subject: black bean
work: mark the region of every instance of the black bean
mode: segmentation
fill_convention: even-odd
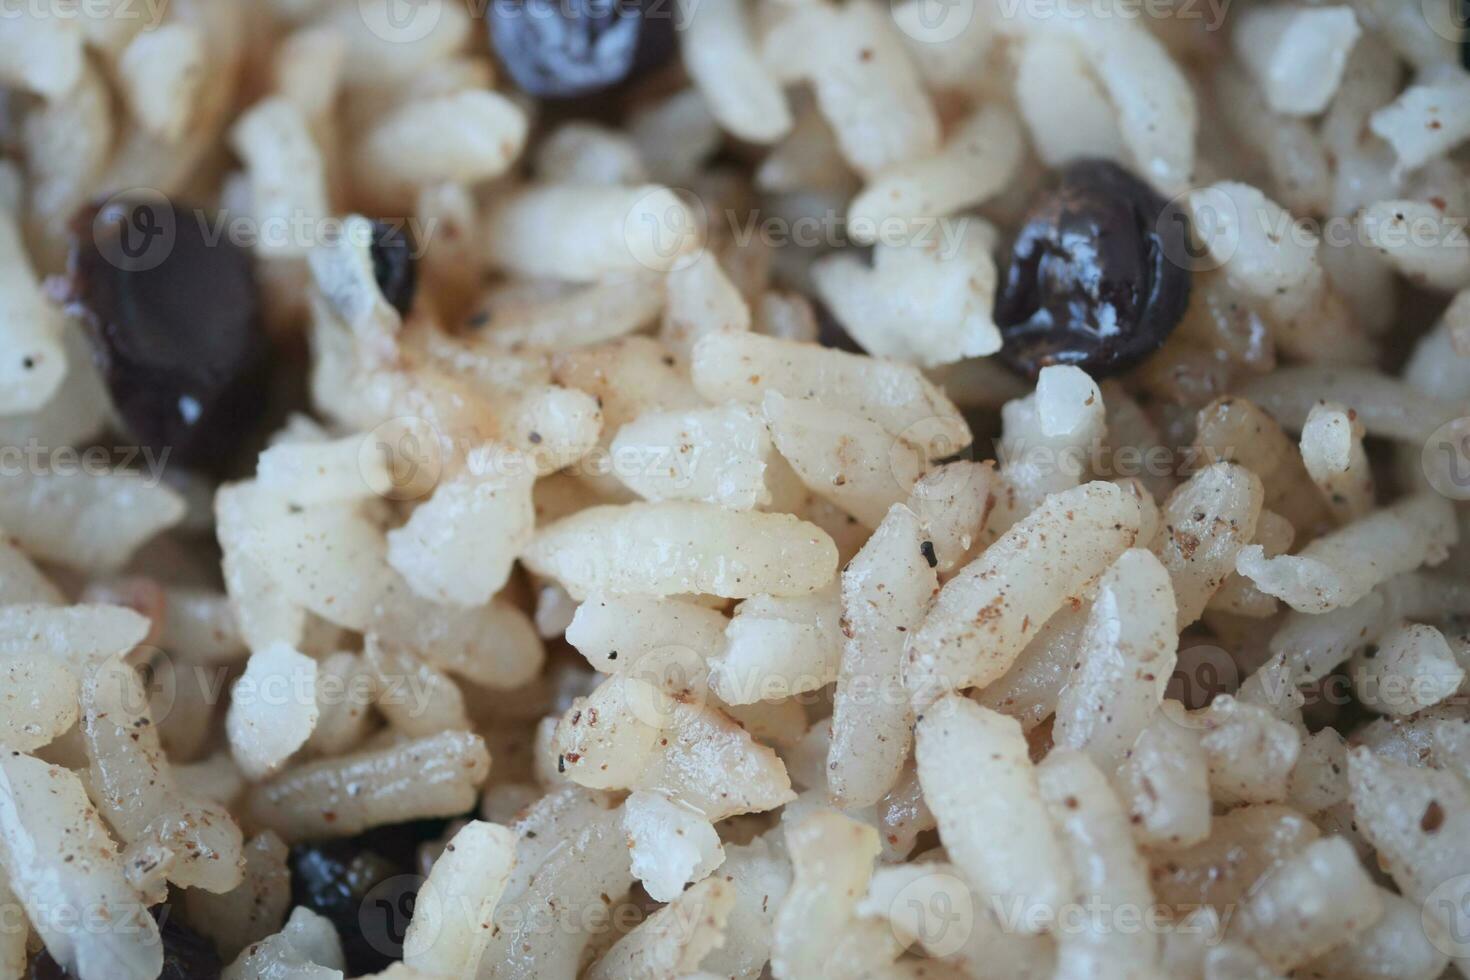
[[[142,445],[169,453],[169,460],[208,467],[227,463],[254,426],[265,404],[263,378],[267,351],[251,254],[218,232],[218,226],[199,210],[150,197],[85,207],[73,221],[68,271],[68,310],[85,322],[100,366],[120,417]]]
[[[821,346],[854,353],[866,353],[863,349],[839,322],[826,304],[813,297],[811,303],[818,330],[817,341]]]
[[[542,99],[578,99],[606,92],[665,64],[675,51],[674,0],[493,0],[488,15],[491,44],[513,82],[526,93]]]
[[[1034,377],[1047,364],[1074,364],[1097,376],[1117,373],[1140,362],[1164,343],[1186,311],[1190,287],[1186,248],[1186,220],[1182,211],[1124,169],[1108,161],[1084,160],[1065,167],[1056,186],[1044,191],[1028,212],[1014,242],[994,313],[1005,341],[1001,356],[1020,371]]]
[[[1462,32],[1459,48],[1460,62],[1465,70],[1470,71],[1470,32]],[[1461,25],[1470,24],[1470,0],[1455,0],[1456,6],[1456,22]]]
[[[338,929],[350,975],[379,972],[401,957],[402,945],[422,878],[412,870],[417,844],[442,834],[446,821],[424,821],[378,829],[356,838],[297,845],[291,852],[293,905],[302,905],[329,919]]]
[[[179,922],[172,913],[173,908],[162,906],[152,911],[159,922],[161,940],[163,947],[163,967],[158,980],[217,980],[221,976],[223,965],[217,950],[208,939]],[[42,950],[30,959],[26,980],[67,980],[73,975],[62,969],[46,951]]]
[[[410,241],[400,226],[376,220],[373,224],[373,238],[370,250],[376,282],[385,300],[402,315],[406,316],[413,303],[417,284],[417,269]]]
[[[219,980],[223,966],[220,956],[210,940],[185,926],[171,915],[161,921],[161,930],[164,946],[164,965],[159,980]]]

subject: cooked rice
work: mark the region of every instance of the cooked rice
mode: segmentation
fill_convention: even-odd
[[[533,99],[483,21],[530,16],[524,5],[321,0],[28,4],[0,15],[0,886],[0,980],[62,970],[83,980],[152,980],[193,933],[230,978],[1067,978],[1427,980],[1470,970],[1460,917],[1470,899],[1470,547],[1470,248],[1470,88],[1447,7],[1390,0],[1111,9],[1087,2],[726,0],[633,5],[610,31],[672,29],[670,66],[586,100]],[[74,249],[95,245],[123,282],[136,255],[107,253],[101,222],[133,203],[172,203],[218,247],[249,253],[270,363],[268,424],[212,472],[140,437],[112,327],[84,322]],[[1076,270],[1018,268],[1006,251],[1059,168],[1100,159],[1130,170],[1189,220],[1189,309],[1145,363],[1107,378],[1077,335],[1020,377],[1018,339],[997,303]],[[303,876],[318,850],[397,869],[333,906]],[[214,330],[204,281],[180,285],[194,330]],[[389,251],[373,220],[403,228],[405,256]],[[568,30],[566,4],[536,29]]]

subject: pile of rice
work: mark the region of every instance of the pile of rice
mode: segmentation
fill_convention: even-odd
[[[478,7],[428,0],[403,27],[399,0],[187,0],[54,5],[39,1],[0,16],[0,443],[0,528],[0,980],[23,977],[41,949],[81,980],[149,980],[162,970],[161,911],[209,937],[233,978],[344,977],[343,934],[310,907],[291,908],[289,847],[423,818],[454,818],[421,858],[426,875],[392,977],[533,978],[1418,978],[1470,973],[1470,539],[1465,542],[1470,391],[1470,78],[1434,2],[1242,3],[1222,21],[1213,5],[845,0],[692,0],[679,6],[681,63],[631,94],[625,124],[558,119],[496,77]],[[69,216],[86,201],[145,190],[219,210],[262,233],[252,250],[276,348],[310,345],[309,396],[231,482],[118,457],[107,393],[47,279],[64,271]],[[1185,208],[1197,237],[1190,313],[1158,355],[1118,380],[1059,365],[1024,383],[996,361],[998,249],[1051,169],[1081,157],[1115,159]],[[375,285],[366,215],[410,226],[422,250],[416,304],[401,317]],[[817,342],[828,310],[867,355]],[[106,444],[105,466],[60,466],[64,454]],[[778,233],[835,228],[815,245]]]

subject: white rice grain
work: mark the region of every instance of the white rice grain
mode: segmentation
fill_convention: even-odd
[[[725,643],[709,661],[711,690],[723,701],[732,705],[743,705],[789,697],[822,688],[838,679],[838,668],[843,655],[841,624],[844,613],[836,580],[832,585],[810,595],[792,597],[754,596],[739,604],[725,629]]]
[[[1105,772],[1112,773],[1125,758],[1163,700],[1164,690],[1174,669],[1177,642],[1175,598],[1167,569],[1150,553],[1142,549],[1131,549],[1123,553],[1100,580],[1080,645],[1080,661],[1058,700],[1053,738],[1057,746],[1081,750]]]
[[[1350,664],[1350,672],[1360,702],[1375,711],[1392,716],[1408,716],[1443,701],[1456,693],[1466,678],[1466,672],[1457,662],[1444,636],[1438,629],[1426,624],[1402,624],[1379,637],[1376,649],[1358,653]]]
[[[0,756],[0,858],[12,889],[25,907],[27,917],[57,963],[83,980],[153,980],[163,968],[163,950],[157,926],[124,875],[117,849],[99,815],[88,800],[82,781],[73,773],[12,750]],[[94,928],[76,929],[77,917],[86,914]]]
[[[458,978],[473,976],[491,939],[492,916],[516,860],[516,836],[507,828],[474,819],[454,834],[422,883],[403,942],[403,963],[427,976]]]
[[[1246,467],[1219,462],[1192,476],[1172,493],[1160,512],[1162,527],[1151,547],[1169,571],[1177,603],[1179,631],[1196,621],[1217,591],[1236,569],[1238,555],[1255,538],[1265,492],[1259,479]]]
[[[980,892],[1006,903],[1020,902],[1022,908],[1058,908],[1071,894],[1074,880],[1068,855],[1052,826],[1021,729],[1014,720],[981,707],[953,693],[927,708],[916,725],[916,754],[920,783],[937,819],[940,836],[951,859]],[[1029,932],[1033,923],[1023,921],[1018,927]]]
[[[723,614],[694,602],[675,597],[659,599],[642,596],[613,597],[594,593],[579,605],[566,632],[566,639],[600,673],[611,674],[625,671],[645,656],[667,646],[681,645],[691,650],[700,661],[706,661],[722,651],[728,620]]]
[[[535,520],[530,492],[536,471],[522,453],[496,445],[485,445],[469,452],[463,470],[440,483],[429,500],[417,508],[403,526],[387,534],[387,561],[420,596],[435,602],[471,607],[482,606],[507,583],[516,556],[531,541]]]
[[[1289,5],[1251,10],[1241,17],[1232,36],[1235,51],[1254,76],[1273,110],[1291,116],[1313,116],[1325,110],[1341,82],[1349,53],[1362,32],[1350,6],[1312,8]]]
[[[303,980],[341,980],[345,975],[345,959],[336,927],[327,919],[304,906],[297,906],[292,912],[281,931],[247,947],[236,959],[225,967],[221,975],[222,980],[271,980],[276,977],[291,977]]]
[[[758,405],[768,389],[790,398],[810,398],[876,423],[891,435],[903,437],[925,449],[930,459],[952,455],[971,443],[970,431],[952,402],[913,366],[888,360],[863,357],[836,350],[747,333],[710,335],[695,346],[691,363],[692,380],[699,394],[716,403],[729,400]]]
[[[15,474],[0,482],[0,523],[31,556],[91,572],[117,570],[147,540],[182,521],[186,505],[174,490],[139,473],[122,471],[95,473],[83,468]],[[118,520],[118,514],[127,514],[127,520]]]
[[[0,416],[39,411],[57,393],[68,370],[68,358],[62,342],[63,323],[55,308],[42,296],[39,280],[25,250],[16,216],[5,206],[0,206],[0,316],[7,355],[0,364]]]
[[[1240,550],[1235,567],[1264,592],[1280,598],[1297,611],[1322,613],[1358,602],[1377,585],[1401,573],[1442,562],[1458,536],[1450,503],[1437,495],[1421,493],[1379,510],[1306,546],[1299,554],[1266,559],[1261,545],[1250,545]]]
[[[874,249],[872,267],[852,256],[836,255],[819,260],[811,270],[819,295],[866,352],[930,368],[996,352],[1002,343],[992,315],[996,283],[995,261],[990,257],[994,231],[978,219],[958,218],[940,225],[944,241],[938,241],[933,229],[922,229],[900,242],[881,241]],[[883,191],[885,200],[897,195],[897,191]]]
[[[1128,818],[1101,770],[1084,754],[1064,749],[1053,750],[1037,768],[1036,776],[1043,801],[1060,838],[1075,887],[1091,901],[1113,908],[1149,909],[1153,902],[1148,866],[1137,850]],[[1067,928],[1059,935],[1057,976],[1146,975],[1155,968],[1159,957],[1159,939],[1148,929],[1131,930],[1100,915],[1089,915],[1077,929]]]
[[[610,448],[615,462],[614,474],[626,486],[648,501],[674,500],[701,501],[743,511],[771,501],[764,477],[772,444],[763,418],[749,406],[734,404],[717,407],[645,413],[618,429]]]
[[[244,807],[257,827],[274,830],[288,841],[325,837],[350,837],[376,825],[462,813],[473,805],[491,764],[482,738],[465,732],[446,732],[295,767],[252,789]]]
[[[1446,215],[1431,203],[1413,200],[1394,199],[1374,202],[1356,216],[1356,228],[1364,241],[1377,250],[1385,264],[1415,282],[1437,291],[1453,292],[1470,286],[1470,242],[1463,217]]]
[[[0,702],[4,709],[0,714],[0,743],[23,752],[34,752],[64,734],[78,719],[79,678],[64,662],[45,656],[22,655],[0,658]]]
[[[912,511],[896,503],[860,552],[842,572],[842,602],[845,642],[833,700],[832,737],[827,763],[827,779],[834,801],[845,809],[874,805],[895,785],[911,747],[912,712],[902,684],[901,669],[905,639],[917,628],[939,583],[933,566],[922,556],[920,523]]]
[[[1352,845],[1343,837],[1329,837],[1315,841],[1278,867],[1256,885],[1231,928],[1252,945],[1273,968],[1284,973],[1350,939],[1372,926],[1384,912],[1379,890],[1360,863]]]
[[[1135,836],[1142,845],[1164,849],[1176,849],[1198,844],[1210,834],[1212,805],[1208,775],[1208,761],[1195,733],[1178,724],[1183,711],[1176,701],[1168,705],[1136,739],[1127,758],[1116,774],[1115,787],[1129,813]]]
[[[815,526],[786,514],[736,513],[712,505],[679,502],[592,507],[538,530],[521,558],[533,572],[558,579],[574,597],[593,593],[665,595],[701,592],[742,599],[757,594],[798,595],[809,593],[831,581],[836,572],[837,552],[831,538]]]
[[[191,889],[184,894],[184,903],[193,924],[215,944],[222,958],[233,960],[245,947],[265,939],[279,930],[290,907],[291,873],[288,864],[289,849],[275,833],[267,831],[247,841],[243,849],[243,879],[237,887],[228,892],[216,895],[199,889]]]
[[[1016,68],[1016,102],[1037,153],[1048,166],[1059,167],[1081,158],[1100,158],[1126,165],[1128,158],[1114,109],[1091,71],[1078,43],[1064,36],[1041,33],[1025,38]]]
[[[724,850],[714,827],[700,814],[657,793],[634,791],[623,805],[623,827],[628,839],[634,877],[641,881],[649,896],[660,902],[673,902],[687,885],[704,880],[720,866],[724,859]]]
[[[282,642],[253,653],[247,662],[244,673],[232,689],[231,705],[226,717],[226,729],[235,759],[247,777],[257,781],[277,771],[310,737],[319,717],[316,688],[318,669],[317,663]]]
[[[772,442],[807,488],[869,527],[876,527],[892,505],[906,499],[924,469],[923,449],[891,436],[878,424],[810,399],[789,398],[776,391],[767,391],[761,407],[771,432]]]
[[[1071,597],[1078,596],[1135,541],[1139,519],[1138,506],[1113,484],[1095,482],[1051,496],[944,586],[906,654],[903,680],[920,710],[946,691],[985,686],[1004,675],[1031,637]]]
[[[576,282],[592,282],[609,276],[647,271],[668,272],[699,250],[702,236],[693,211],[669,189],[653,185],[631,187],[532,185],[508,195],[491,208],[485,232],[486,258],[493,264],[524,276],[555,278]]]
[[[919,233],[931,219],[941,219],[981,204],[1002,191],[1013,179],[1022,159],[1023,141],[1018,119],[1009,110],[988,104],[962,121],[935,155],[903,162],[883,170],[853,200],[847,211],[847,224],[855,240],[869,245],[884,227],[890,227],[895,219],[913,223],[909,226]]]
[[[793,45],[799,52],[795,71],[805,74],[813,84],[818,106],[832,128],[844,158],[858,173],[873,177],[891,166],[932,154],[939,146],[938,118],[898,37],[887,10],[867,0],[840,8],[810,6],[778,29],[789,33],[773,42]],[[768,36],[767,61],[780,57],[772,48],[773,38]]]
[[[791,127],[792,117],[783,89],[761,60],[745,7],[736,0],[700,0],[677,5],[685,22],[680,33],[680,49],[689,75],[709,106],[709,111],[722,127],[741,140],[759,144],[776,143]]]
[[[1301,452],[1307,471],[1317,485],[1327,505],[1339,523],[1349,523],[1371,511],[1375,497],[1375,483],[1363,444],[1366,429],[1355,413],[1336,403],[1322,403],[1312,409],[1302,429]]]
[[[1370,120],[1370,129],[1393,147],[1401,171],[1412,170],[1443,154],[1470,136],[1470,82],[1450,73],[1423,84],[1412,85],[1402,91],[1393,103],[1374,112]]]

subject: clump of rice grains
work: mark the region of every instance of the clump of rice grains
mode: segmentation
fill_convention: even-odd
[[[921,0],[698,0],[623,4],[614,19],[589,2],[401,5],[394,0],[176,0],[169,4],[19,4],[0,17],[0,789],[0,977],[457,980],[934,978],[1430,980],[1470,969],[1462,919],[1470,893],[1470,464],[1470,88],[1452,19],[1398,0],[1152,6],[1131,18],[1089,3],[932,5]],[[231,350],[210,304],[224,296],[263,371],[221,378],[171,352]],[[184,432],[222,403],[243,405],[204,468],[133,430]],[[1109,176],[1127,195],[1068,194],[1062,171]],[[120,393],[185,391],[139,410]],[[1102,353],[1153,350],[1137,365]]]

